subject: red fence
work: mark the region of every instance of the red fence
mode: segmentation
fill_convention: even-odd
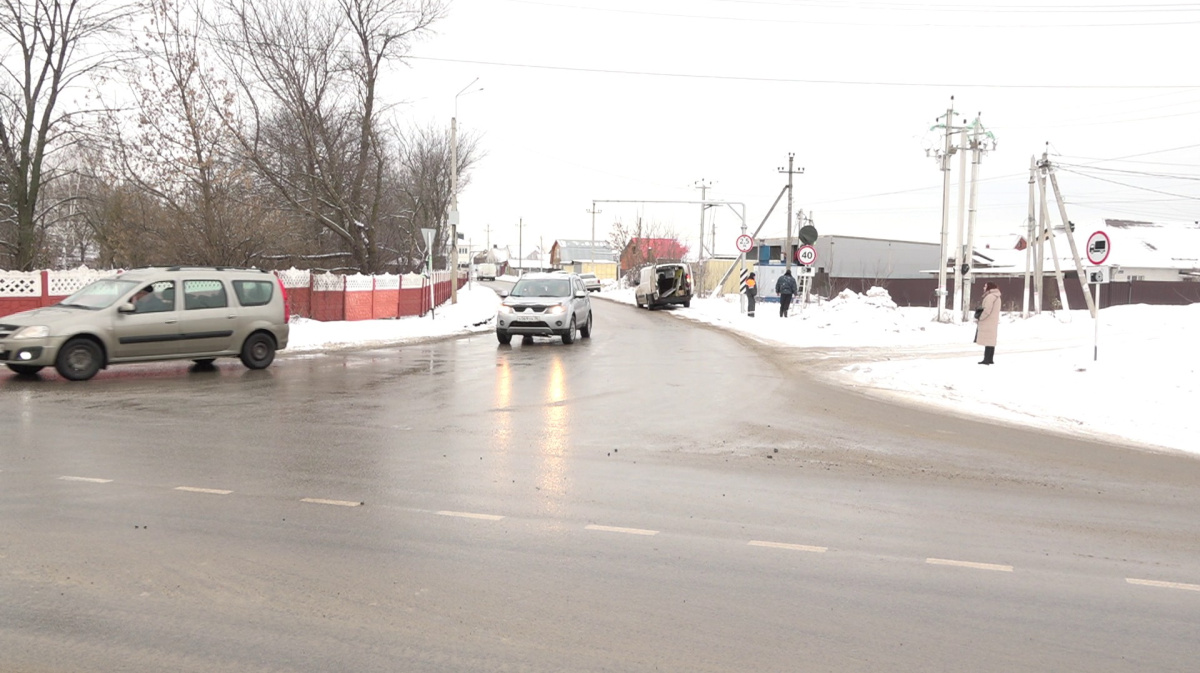
[[[360,320],[421,316],[431,309],[429,279],[413,274],[403,276],[342,276],[331,274],[313,274],[307,271],[291,269],[277,273],[286,290],[290,314],[321,321]],[[45,271],[26,273],[6,272],[0,279],[0,316],[55,304],[89,282],[112,273],[80,269],[67,272]],[[438,306],[450,299],[453,277],[450,272],[435,272],[433,293]],[[465,274],[455,279],[461,289],[466,283]]]

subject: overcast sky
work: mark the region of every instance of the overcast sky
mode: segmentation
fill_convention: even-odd
[[[810,212],[820,233],[937,241],[941,225],[942,175],[925,150],[942,144],[934,126],[955,96],[956,125],[979,115],[999,144],[982,160],[978,218],[982,234],[1018,236],[1025,228],[1029,159],[1049,148],[1074,222],[1089,227],[1109,216],[1185,223],[1200,219],[1200,133],[1200,77],[1195,74],[1194,43],[1200,27],[1200,3],[1057,0],[844,1],[840,0],[453,0],[435,36],[416,45],[407,67],[393,72],[387,93],[407,121],[449,125],[457,93],[478,76],[477,88],[456,100],[460,131],[476,133],[485,152],[460,195],[461,229],[480,248],[485,240],[518,248],[518,220],[524,220],[523,250],[561,238],[591,238],[592,200],[699,200],[701,179],[711,184],[708,198],[745,203],[750,231],[758,226],[785,183],[788,152],[796,154],[795,209]],[[699,232],[699,206],[604,203],[595,219],[595,236],[604,240],[614,219],[631,224],[639,217],[672,230],[693,247]],[[728,208],[716,209],[717,251],[730,253],[741,222]],[[783,200],[760,235],[782,236],[787,210]],[[951,195],[952,223],[957,217],[957,195]]]

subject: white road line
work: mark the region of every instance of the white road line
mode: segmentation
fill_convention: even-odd
[[[747,545],[752,546],[772,548],[819,553],[824,553],[829,549],[826,547],[805,545],[764,541],[750,541]]]
[[[174,490],[187,492],[211,494],[222,495],[229,495],[234,491],[228,490],[214,489],[183,486],[178,486]]]
[[[1009,565],[992,564],[932,558],[926,558],[926,564],[953,566],[995,571],[1008,572],[1013,572],[1013,567]]]
[[[98,483],[110,483],[114,480],[110,479],[92,478],[72,476],[59,476],[60,480],[77,482]]]
[[[353,501],[347,501],[323,499],[311,498],[302,498],[301,502],[349,507],[355,507],[362,506],[363,502]]]
[[[444,516],[493,521],[498,521],[505,517],[501,515],[497,515],[476,513],[451,511],[439,511],[435,513]]]
[[[657,535],[660,531],[652,530],[631,528],[594,525],[588,525],[584,528],[591,530],[638,535],[649,536]]]
[[[1177,589],[1193,591],[1200,591],[1200,585],[1183,583],[1127,578],[1126,581],[1131,584],[1138,585],[1156,587]]]

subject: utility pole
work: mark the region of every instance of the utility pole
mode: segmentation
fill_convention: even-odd
[[[490,224],[484,227],[486,236],[486,244],[485,242],[487,253],[484,254],[490,255],[491,248],[490,241],[490,234],[491,228]]]
[[[1030,312],[1031,289],[1033,293],[1035,313],[1040,313],[1040,288],[1042,281],[1041,277],[1036,278],[1036,285],[1031,285],[1031,274],[1035,253],[1040,247],[1035,237],[1034,230],[1036,221],[1035,214],[1036,160],[1032,155],[1030,161],[1030,171],[1028,193],[1027,233],[1026,238],[1026,263],[1024,279],[1025,283],[1023,298],[1023,317],[1028,319]]]
[[[591,209],[584,212],[591,213],[591,244],[592,272],[596,272],[595,257],[596,244],[595,229],[595,215],[603,212],[596,209],[596,204],[593,200]]]
[[[457,100],[461,96],[477,82],[479,78],[477,77],[455,95],[454,102],[455,110],[451,125],[451,152],[452,156],[451,185],[451,205],[448,219],[450,239],[452,245],[450,264],[452,273],[451,286],[451,304],[457,304],[458,272],[458,238],[457,229],[459,222],[457,191],[458,158],[457,151]]]
[[[704,248],[704,222],[707,206],[705,205],[707,189],[711,187],[712,183],[702,178],[692,185],[701,190],[700,223],[697,253],[697,261],[702,263]]]
[[[953,107],[954,97],[951,95],[950,104],[944,116],[945,124],[935,125],[933,129],[942,128],[944,132],[944,142],[943,149],[936,153],[943,175],[943,194],[938,281],[938,288],[936,292],[938,299],[938,321],[942,322],[947,320],[947,275],[946,271],[947,257],[950,201],[950,174],[951,166],[950,161],[955,149],[951,143],[951,136],[954,131],[953,120],[954,111]],[[944,118],[939,116],[939,120]]]
[[[785,271],[790,271],[793,256],[791,247],[792,233],[793,201],[793,194],[794,190],[793,175],[804,173],[804,167],[797,170],[794,169],[794,153],[788,152],[788,166],[786,170],[781,167],[776,170],[780,173],[787,172],[788,178],[787,192],[788,198],[786,236],[783,248],[783,252],[785,259]]]
[[[1078,278],[1086,305],[1092,318],[1097,319],[1098,304],[1093,300],[1086,281],[1086,276],[1074,237],[1073,225],[1069,221],[1064,202],[1052,165],[1048,159],[1048,153],[1043,153],[1044,169],[1047,173],[1057,202],[1060,215],[1072,254]]]
[[[995,137],[989,132],[984,130],[980,120],[980,112],[973,121],[970,147],[972,154],[972,160],[970,182],[970,199],[968,208],[967,237],[964,259],[958,261],[963,273],[962,290],[962,320],[969,321],[971,312],[970,306],[971,286],[974,282],[973,269],[973,257],[978,194],[978,175],[982,154],[995,148],[996,144]]]
[[[523,218],[519,218],[518,226],[519,232],[519,243],[518,260],[521,260],[523,253]],[[518,273],[518,277],[521,275]]]

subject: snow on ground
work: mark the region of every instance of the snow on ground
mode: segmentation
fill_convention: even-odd
[[[1101,310],[1098,359],[1094,359],[1095,323],[1085,310],[1049,312],[1023,320],[1019,314],[1003,314],[994,366],[978,365],[983,349],[973,344],[974,323],[938,323],[934,309],[897,307],[883,289],[875,288],[865,294],[850,292],[801,308],[795,304],[788,319],[778,317],[778,304],[760,303],[754,319],[741,313],[738,296],[692,300],[690,308],[672,308],[672,315],[737,332],[774,347],[835,350],[836,366],[815,368],[827,380],[878,395],[942,407],[952,412],[1095,437],[1200,454],[1200,385],[1193,347],[1200,325],[1200,306],[1119,306]],[[440,307],[434,317],[344,323],[294,322],[288,351],[309,351],[341,347],[394,344],[434,337],[492,331],[498,297],[484,286],[460,289],[458,305]],[[605,289],[599,297],[633,305],[632,289]]]

